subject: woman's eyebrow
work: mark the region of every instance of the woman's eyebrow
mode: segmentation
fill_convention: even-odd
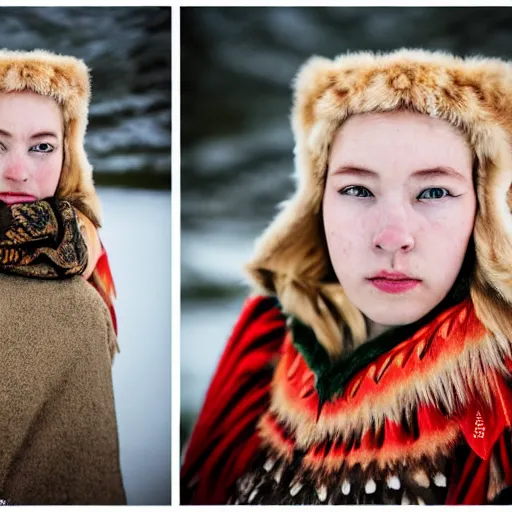
[[[413,177],[421,179],[430,179],[438,177],[450,177],[462,181],[466,181],[466,178],[460,173],[454,169],[450,167],[444,167],[440,166],[434,168],[415,171],[412,175]]]
[[[44,137],[52,137],[58,139],[58,137],[56,133],[51,131],[42,131],[34,134],[29,137],[32,139]],[[1,129],[0,130],[0,135],[2,135],[6,137],[12,137],[12,134],[5,130]]]
[[[438,167],[423,169],[413,172],[411,176],[423,180],[444,177],[450,177],[462,181],[466,181],[466,178],[461,173],[450,167],[436,166]],[[335,175],[347,175],[355,177],[364,177],[376,179],[379,179],[379,174],[376,172],[368,169],[350,165],[346,166],[341,166],[335,169],[332,174]]]
[[[30,137],[32,139],[46,137],[52,137],[58,139],[58,137],[56,133],[49,131],[41,131],[43,132],[38,132],[34,134]]]
[[[340,174],[361,177],[367,177],[377,179],[379,178],[379,174],[375,172],[368,169],[350,165],[347,166],[341,166],[336,168],[332,173],[333,175]]]

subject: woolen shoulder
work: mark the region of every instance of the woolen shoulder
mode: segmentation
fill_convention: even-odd
[[[0,312],[2,320],[3,342],[0,342],[0,351],[7,348],[12,357],[16,356],[12,349],[16,347],[19,355],[37,352],[37,359],[43,366],[46,362],[51,366],[64,364],[93,350],[102,352],[110,360],[108,349],[108,341],[112,335],[112,326],[109,314],[104,302],[94,288],[82,278],[76,277],[64,280],[38,280],[0,274]]]
[[[0,339],[0,358],[3,364],[0,381],[0,497],[14,504],[126,504],[119,464],[119,451],[112,382],[109,342],[114,335],[109,313],[103,301],[95,289],[80,276],[64,280],[36,280],[0,274],[0,317],[2,321],[2,335]]]

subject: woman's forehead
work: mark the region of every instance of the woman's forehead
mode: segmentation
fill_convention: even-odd
[[[334,172],[343,167],[351,167],[357,169],[365,169],[377,174],[403,173],[421,177],[420,171],[439,168],[453,169],[470,177],[473,158],[472,151],[463,133],[445,121],[414,112],[398,111],[398,112],[367,114],[354,116],[348,119],[335,134],[329,157],[329,171]]]
[[[54,132],[61,133],[63,129],[63,122],[61,109],[55,100],[49,97],[40,95],[30,91],[21,91],[8,93],[0,92],[0,129],[12,133],[12,135],[26,136],[30,136],[36,133]]]

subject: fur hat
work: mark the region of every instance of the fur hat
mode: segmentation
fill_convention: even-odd
[[[465,133],[475,155],[478,206],[473,235],[476,254],[476,267],[471,279],[471,294],[477,314],[487,328],[512,340],[512,326],[510,306],[512,302],[512,219],[511,215],[512,149],[512,65],[502,60],[476,57],[464,59],[446,53],[403,49],[389,54],[355,53],[340,56],[333,60],[315,57],[307,61],[296,77],[292,122],[295,140],[296,194],[283,205],[279,214],[257,242],[254,256],[246,268],[260,292],[277,295],[285,312],[292,314],[313,328],[320,343],[335,357],[343,351],[344,337],[342,326],[347,326],[355,343],[365,341],[366,328],[363,316],[350,302],[333,274],[323,231],[321,207],[330,145],[338,128],[348,117],[358,114],[408,109],[447,121]]]
[[[90,98],[90,81],[88,69],[83,61],[74,57],[58,55],[44,50],[36,50],[26,52],[5,50],[0,50],[0,92],[13,92],[27,90],[53,98],[61,107],[64,123],[64,161],[56,196],[60,198],[65,198],[81,210],[99,227],[101,217],[100,204],[93,184],[92,169],[84,149],[84,140],[88,119],[88,110]]]

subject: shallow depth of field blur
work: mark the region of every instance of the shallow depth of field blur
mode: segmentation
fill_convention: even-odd
[[[186,442],[201,406],[210,379],[248,291],[242,268],[252,252],[254,240],[268,224],[276,213],[276,205],[291,195],[293,188],[293,142],[288,118],[291,105],[291,82],[301,64],[313,54],[331,58],[341,53],[360,50],[389,51],[403,47],[447,50],[461,55],[476,54],[512,59],[512,9],[492,7],[456,8],[411,7],[267,8],[181,8],[182,103],[181,120],[182,157],[181,182],[182,227],[181,232],[182,261],[181,338],[181,445]]]
[[[118,295],[116,306],[121,353],[115,357],[113,376],[120,445],[121,468],[129,504],[158,505],[170,504],[170,314],[171,310],[170,289],[171,250],[170,246],[171,116],[171,8],[106,8],[56,7],[24,8],[2,7],[0,11],[0,47],[20,50],[43,49],[84,59],[92,73],[92,98],[86,144],[103,208],[104,226],[100,234],[108,253]]]

